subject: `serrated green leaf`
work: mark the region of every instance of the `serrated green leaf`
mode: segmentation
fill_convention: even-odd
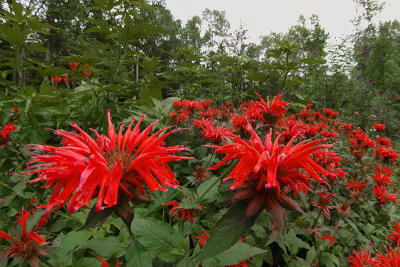
[[[312,262],[316,257],[316,252],[314,247],[311,247],[308,251],[306,257],[306,259],[307,263],[311,264]]]
[[[223,266],[230,265],[234,265],[246,260],[247,259],[259,254],[266,252],[266,250],[263,250],[254,246],[251,246],[246,244],[242,242],[237,242],[236,244],[227,250],[226,250],[214,257],[219,263],[225,265]]]
[[[152,264],[150,256],[148,254],[146,249],[138,242],[134,242],[127,248],[126,252],[127,266],[135,266],[148,267],[152,267]]]
[[[76,247],[85,242],[92,236],[92,233],[88,231],[81,231],[77,232],[73,231],[75,232],[70,232],[64,236],[62,242],[61,241],[61,246],[66,254],[74,250]]]
[[[327,252],[324,252],[320,255],[318,263],[322,265],[324,265],[328,267],[332,267],[339,266],[339,260],[336,256],[332,254]]]
[[[215,196],[218,192],[218,188],[221,182],[221,179],[218,177],[212,177],[208,179],[199,186],[197,190],[197,195],[198,195],[200,199],[209,199]]]
[[[29,219],[26,226],[26,231],[29,231],[33,229],[38,222],[42,216],[46,211],[46,209],[37,209]]]
[[[244,218],[244,213],[248,202],[235,202],[217,223],[214,231],[209,233],[210,237],[200,253],[195,258],[195,262],[201,262],[208,258],[213,257],[228,249],[234,245],[240,238],[254,223],[259,213],[253,216],[248,218]]]
[[[193,267],[194,265],[194,263],[189,259],[191,258],[185,257],[177,264],[177,267]]]
[[[296,255],[298,251],[300,248],[304,248],[308,249],[309,247],[308,243],[305,242],[296,236],[296,234],[293,230],[289,230],[287,234],[285,236],[286,241],[288,241],[285,244],[288,248],[291,254],[292,255]]]
[[[98,238],[94,238],[79,246],[78,250],[83,249],[90,249],[94,251],[96,255],[107,258],[109,258],[113,256],[117,256],[117,257],[121,255],[125,248],[125,246],[119,241],[117,237],[111,236],[110,237],[102,238],[103,239]]]
[[[185,240],[183,235],[181,232],[177,231],[170,225],[162,221],[158,221],[153,219],[149,219],[135,218],[132,223],[131,228],[136,238],[146,249],[155,253],[162,259],[168,262],[173,262],[182,257],[185,253],[183,246]]]

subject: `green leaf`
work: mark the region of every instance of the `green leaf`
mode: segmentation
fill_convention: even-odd
[[[112,215],[114,208],[107,208],[100,212],[96,212],[95,207],[95,205],[90,211],[85,223],[79,230],[82,230],[90,228],[103,223],[110,215]]]
[[[162,221],[158,221],[153,219],[149,219],[135,218],[132,223],[131,228],[136,238],[146,249],[155,253],[162,259],[168,262],[173,262],[182,257],[185,253],[184,247],[183,247],[185,239],[182,233],[176,230],[170,225]]]
[[[306,260],[308,264],[311,264],[314,259],[315,259],[317,255],[316,256],[316,252],[314,247],[311,247],[308,251],[306,256]]]
[[[14,192],[18,195],[22,197],[24,197],[24,191],[26,187],[26,182],[22,181],[20,182],[13,187]]]
[[[127,266],[133,266],[150,267],[152,266],[151,259],[146,250],[139,242],[134,241],[127,249],[126,254],[127,262]]]
[[[124,251],[125,247],[118,239],[117,237],[111,236],[110,237],[106,237],[101,239],[99,238],[94,238],[81,245],[80,245],[78,249],[90,249],[94,251],[96,255],[107,258],[109,258],[113,256],[120,256],[123,251]]]
[[[346,222],[350,225],[353,230],[357,233],[359,232],[358,227],[352,222],[348,219],[345,219]]]
[[[221,182],[221,179],[218,177],[211,177],[213,178],[208,179],[199,186],[197,190],[197,195],[202,199],[208,199],[214,197],[218,192],[218,188]]]
[[[27,223],[26,230],[27,231],[29,231],[33,229],[38,222],[42,216],[46,211],[46,209],[37,209],[29,219]]]
[[[189,259],[191,258],[185,257],[177,264],[177,267],[190,267],[195,266],[193,262]]]
[[[323,252],[319,258],[319,259],[318,263],[322,265],[323,266],[332,267],[339,266],[339,260],[336,256],[332,254],[327,252]]]
[[[239,263],[258,254],[260,254],[266,252],[266,250],[263,250],[259,248],[252,246],[250,246],[242,242],[237,242],[236,244],[227,250],[226,250],[214,257],[215,260],[217,260],[219,266],[221,265],[225,266],[230,265],[234,265]],[[207,261],[206,259],[205,264]]]
[[[75,232],[70,232],[66,235],[64,237],[61,243],[61,247],[64,249],[65,253],[71,252],[72,251],[79,245],[87,241],[92,235],[92,233],[88,231],[81,231],[77,232],[73,231]]]
[[[308,249],[309,247],[308,243],[305,242],[296,236],[295,232],[291,229],[292,230],[289,230],[285,237],[286,241],[287,241],[285,244],[288,248],[291,254],[292,255],[296,255],[299,249],[300,248],[304,248]]]
[[[208,258],[216,256],[222,252],[228,249],[234,245],[240,238],[254,223],[259,213],[256,214],[248,218],[244,218],[245,210],[247,206],[247,202],[235,202],[217,223],[214,231],[210,232],[210,237],[200,253],[196,257],[196,262],[198,263]]]
[[[73,261],[73,266],[76,267],[99,267],[101,263],[98,259],[93,257],[89,258],[90,257],[87,257],[83,258],[76,259],[74,263]]]

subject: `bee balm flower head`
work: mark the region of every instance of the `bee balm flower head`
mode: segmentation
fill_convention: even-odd
[[[183,156],[178,156],[174,154],[188,149],[182,146],[165,146],[164,140],[174,132],[166,128],[150,135],[151,130],[157,121],[153,123],[142,131],[138,130],[144,115],[132,130],[134,118],[123,135],[123,122],[117,135],[111,120],[110,112],[108,110],[108,136],[100,134],[92,130],[96,136],[96,141],[74,123],[70,124],[78,131],[73,133],[55,129],[55,133],[63,138],[62,146],[58,147],[45,145],[31,145],[30,147],[33,151],[46,153],[42,154],[37,153],[33,155],[33,160],[28,163],[28,169],[24,174],[40,174],[38,178],[31,180],[30,183],[45,182],[44,188],[55,188],[47,204],[43,205],[49,209],[58,208],[65,204],[69,198],[68,211],[73,212],[85,205],[89,204],[92,199],[97,197],[96,206],[96,212],[114,206],[129,207],[126,201],[146,202],[151,200],[144,190],[143,185],[147,185],[148,189],[152,191],[159,190],[166,191],[165,186],[178,187],[178,183],[167,162],[191,158]]]

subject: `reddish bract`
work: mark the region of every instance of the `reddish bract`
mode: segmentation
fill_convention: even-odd
[[[48,254],[40,247],[48,244],[42,236],[33,231],[29,231],[27,232],[26,228],[28,219],[31,215],[29,211],[22,209],[19,216],[16,217],[19,218],[18,224],[20,224],[22,228],[21,232],[15,240],[8,234],[4,232],[0,231],[0,238],[6,239],[10,240],[13,244],[8,248],[9,250],[8,257],[16,257],[21,256],[23,261],[27,261],[31,266],[38,267],[40,264],[39,256],[48,256]]]

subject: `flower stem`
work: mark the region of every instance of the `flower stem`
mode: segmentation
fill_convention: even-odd
[[[320,208],[318,215],[315,219],[311,228],[313,229],[316,225],[318,221],[319,217],[320,218],[322,211]]]

